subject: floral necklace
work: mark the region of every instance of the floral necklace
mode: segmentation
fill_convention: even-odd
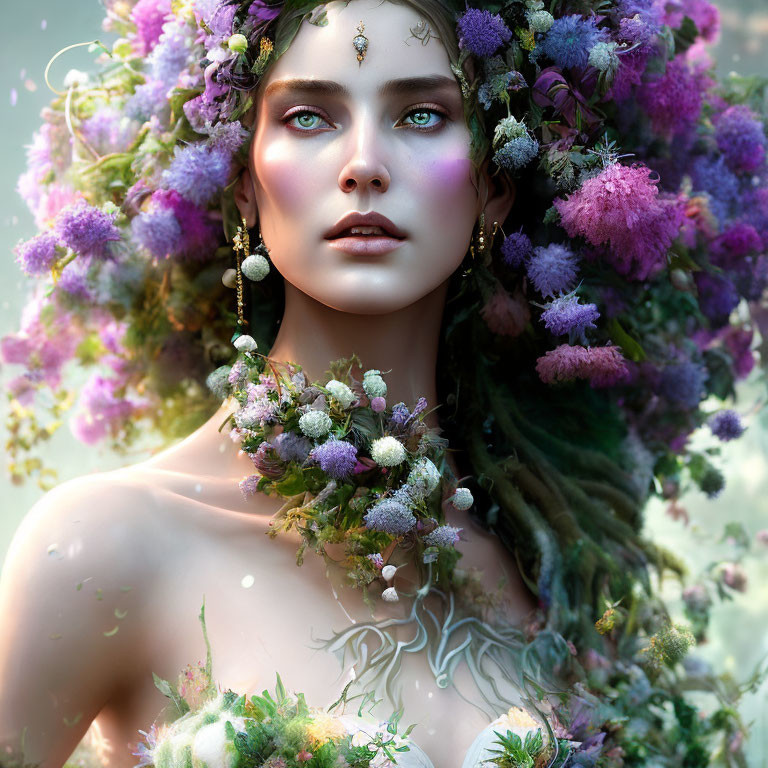
[[[398,593],[391,584],[397,567],[387,563],[397,547],[411,554],[425,583],[451,588],[453,571],[460,556],[454,546],[462,529],[444,524],[442,501],[444,497],[458,510],[468,510],[474,502],[469,488],[460,488],[444,457],[448,442],[423,422],[428,401],[420,397],[412,411],[402,401],[390,407],[386,403],[387,386],[379,370],[366,370],[361,383],[350,374],[360,360],[355,356],[330,363],[332,378],[324,384],[310,383],[298,365],[275,362],[257,352],[253,337],[241,334],[234,342],[240,354],[233,367],[221,369],[218,392],[231,395],[240,406],[221,427],[231,422],[231,436],[252,461],[256,471],[239,482],[246,499],[259,492],[286,499],[270,523],[270,537],[294,528],[302,537],[296,563],[301,565],[306,547],[347,569],[350,582],[363,590],[367,601],[369,584],[380,579],[384,601],[398,601]],[[326,544],[343,544],[344,558],[340,563],[327,555]]]

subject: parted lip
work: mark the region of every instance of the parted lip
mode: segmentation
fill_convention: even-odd
[[[337,238],[346,230],[352,227],[363,226],[378,226],[385,232],[392,237],[398,239],[404,239],[407,235],[397,228],[391,220],[376,212],[361,213],[357,212],[351,212],[342,217],[324,236],[325,239],[333,239]]]

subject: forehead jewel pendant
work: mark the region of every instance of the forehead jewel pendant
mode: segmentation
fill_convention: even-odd
[[[352,43],[357,53],[357,59],[360,65],[361,65],[366,55],[369,43],[368,39],[364,34],[364,23],[361,21],[357,28],[358,33],[353,39]]]

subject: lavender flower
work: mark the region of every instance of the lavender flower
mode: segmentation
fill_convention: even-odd
[[[544,247],[538,247],[534,249],[534,256],[529,259],[527,266],[527,274],[538,292],[547,297],[553,297],[557,294],[565,292],[571,289],[576,278],[576,269],[577,257],[567,246],[554,243]]]
[[[183,147],[175,147],[173,159],[170,166],[163,174],[163,184],[165,188],[174,190],[187,200],[199,206],[206,205],[227,183],[230,170],[230,155],[215,148],[211,148],[203,144],[194,144]]]
[[[436,528],[424,537],[423,542],[430,546],[453,547],[459,539],[459,533],[464,529],[447,525],[443,525]]]
[[[179,248],[182,233],[181,228],[172,210],[165,208],[159,208],[151,211],[142,212],[132,220],[131,225],[132,236],[137,243],[151,253],[153,257],[164,259],[175,253]]]
[[[734,285],[727,277],[702,271],[695,273],[694,278],[698,294],[698,300],[701,311],[709,320],[714,327],[721,327],[727,324],[731,313],[739,303],[740,297]]]
[[[541,46],[541,52],[550,58],[560,69],[571,68],[582,68],[587,65],[590,49],[605,38],[606,33],[597,28],[596,18],[583,19],[580,15],[572,14],[555,19]]]
[[[383,556],[379,553],[365,555],[370,560],[372,564],[377,570],[381,570],[384,564]]]
[[[256,494],[258,490],[257,486],[261,478],[259,475],[250,475],[239,482],[239,487],[243,495],[247,499]]]
[[[517,269],[523,265],[524,261],[528,259],[533,252],[533,247],[529,237],[521,231],[514,233],[504,239],[501,248],[502,257],[505,264],[510,267]]]
[[[149,57],[149,63],[151,78],[164,84],[167,89],[176,85],[180,75],[190,65],[190,55],[189,40],[182,27],[176,21],[165,25],[157,45]]]
[[[391,421],[395,424],[401,426],[405,424],[409,420],[410,412],[405,403],[399,402],[392,407]]]
[[[238,151],[249,134],[238,120],[231,122],[220,122],[213,126],[209,124],[205,126],[205,131],[209,137],[209,144],[216,149],[233,154]]]
[[[466,48],[472,53],[480,57],[489,57],[496,53],[499,47],[510,40],[512,34],[499,14],[492,14],[488,11],[470,8],[458,19],[459,44],[461,48]]]
[[[89,286],[88,277],[88,265],[83,261],[79,259],[75,259],[64,267],[57,283],[57,288],[68,294],[73,298],[85,302],[92,300],[92,294]]]
[[[539,145],[537,140],[528,135],[524,135],[513,139],[503,145],[500,149],[496,151],[493,157],[493,162],[500,167],[510,171],[515,171],[525,166],[538,155]]]
[[[229,371],[228,378],[228,382],[233,388],[238,389],[242,388],[246,381],[248,376],[248,369],[244,361],[245,360],[237,360],[232,366]],[[259,396],[264,397],[263,393],[251,398],[249,396],[249,402],[254,402]]]
[[[713,434],[724,442],[739,438],[745,430],[742,424],[739,416],[735,411],[728,409],[715,414],[708,420],[708,424]]]
[[[357,462],[357,451],[354,445],[343,440],[333,438],[312,449],[311,457],[320,464],[321,469],[331,477],[338,480],[342,480],[350,476]]]
[[[595,328],[594,321],[601,316],[595,304],[580,304],[578,298],[573,292],[565,296],[554,299],[548,306],[541,316],[547,329],[556,335],[562,335],[571,331],[582,333],[588,328]]]
[[[125,110],[126,115],[140,122],[147,122],[153,115],[157,115],[161,123],[165,123],[169,114],[169,109],[166,96],[168,88],[161,80],[150,80],[145,83],[138,85],[132,95],[126,103]]]
[[[90,205],[80,202],[69,206],[60,212],[55,221],[55,230],[60,241],[79,255],[88,258],[106,259],[110,257],[109,242],[120,241],[120,234],[114,223],[114,215],[109,215]]]
[[[662,395],[675,405],[689,409],[696,408],[705,394],[705,383],[708,375],[705,367],[690,361],[667,365],[662,371],[660,385],[660,391]]]
[[[766,155],[766,137],[762,123],[748,106],[742,105],[728,107],[715,121],[715,137],[719,148],[723,154],[729,167],[735,172],[754,173],[763,165]]]
[[[416,518],[410,509],[401,503],[390,499],[386,499],[379,502],[370,509],[363,518],[367,528],[382,531],[393,536],[400,536],[411,530],[416,524]]]
[[[284,461],[294,461],[301,464],[306,460],[310,452],[312,446],[310,441],[305,437],[289,431],[290,432],[284,432],[272,439],[272,443],[275,450],[279,457]]]
[[[107,107],[99,110],[90,117],[84,120],[80,129],[82,136],[91,148],[101,155],[117,152],[122,152],[126,150],[136,135],[138,126],[114,107]]]
[[[15,248],[16,260],[25,274],[30,275],[40,275],[46,273],[57,259],[56,247],[57,243],[55,235],[51,232],[44,232],[25,242],[20,244]]]

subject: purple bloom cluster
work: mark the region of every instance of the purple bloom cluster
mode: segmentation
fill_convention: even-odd
[[[227,153],[203,144],[194,144],[184,147],[175,147],[174,158],[170,166],[163,174],[163,183],[166,188],[174,190],[187,200],[199,206],[206,205],[228,183],[231,161],[231,156]]]
[[[190,51],[188,39],[183,30],[178,23],[174,22],[166,25],[158,43],[149,57],[150,75],[153,80],[163,83],[166,88],[170,88],[176,85],[180,76],[190,65]]]
[[[537,291],[544,297],[554,297],[558,294],[567,292],[573,288],[577,273],[576,268],[578,258],[568,247],[562,244],[553,243],[545,247],[538,247],[534,249],[534,254],[527,263],[527,274]]]
[[[595,304],[580,304],[578,298],[574,293],[554,299],[548,306],[541,316],[547,329],[556,335],[562,335],[571,331],[583,333],[586,328],[596,328],[594,322],[601,316]]]
[[[515,138],[505,143],[500,149],[496,151],[493,157],[493,162],[500,167],[510,171],[515,171],[525,166],[538,155],[539,148],[539,144],[537,140],[528,135],[524,135]]]
[[[590,49],[597,43],[606,40],[606,33],[597,27],[597,20],[593,17],[586,19],[577,14],[572,14],[556,18],[541,45],[541,52],[549,58],[561,69],[572,68],[582,68],[587,65]]]
[[[97,208],[82,202],[67,207],[59,213],[55,223],[55,231],[60,241],[80,256],[88,258],[106,259],[110,256],[109,243],[121,240],[120,232],[114,224],[114,216],[107,214]]]
[[[415,527],[417,521],[412,511],[405,505],[395,500],[385,499],[372,507],[365,515],[364,522],[367,528],[382,531],[394,536],[401,536]]]
[[[76,259],[64,267],[59,277],[57,284],[57,289],[82,302],[90,302],[93,297],[89,284],[88,275],[89,270],[86,262],[80,259]]]
[[[459,45],[479,57],[489,57],[494,55],[500,46],[508,42],[511,38],[512,33],[498,14],[492,14],[488,11],[470,8],[458,19]]]
[[[533,252],[533,246],[528,236],[522,230],[506,237],[503,242],[501,248],[502,259],[507,266],[515,269],[520,268]]]
[[[697,288],[699,305],[702,312],[715,327],[721,327],[727,323],[731,313],[739,303],[740,297],[732,281],[725,276],[703,271],[695,273],[694,278]]]
[[[308,438],[290,431],[284,432],[272,439],[272,443],[275,450],[278,455],[282,460],[287,462],[292,461],[302,464],[308,457],[312,446]]]
[[[707,422],[713,434],[722,441],[728,441],[739,438],[743,433],[745,429],[738,414],[734,411],[729,409],[714,414]]]
[[[722,153],[728,166],[735,172],[754,173],[764,165],[766,154],[766,137],[763,125],[749,107],[742,105],[728,107],[715,121],[715,135],[718,147]]]
[[[344,480],[351,475],[357,462],[357,450],[354,445],[343,440],[333,438],[314,448],[310,454],[311,458],[318,462],[322,470],[331,477],[338,480]]]
[[[159,208],[154,210],[142,212],[131,221],[132,235],[135,241],[157,258],[167,258],[178,250],[181,238],[181,228],[172,210],[165,208]]]
[[[458,527],[454,527],[449,525],[443,525],[438,527],[424,537],[423,542],[430,546],[452,547],[460,539],[459,534],[463,529]]]
[[[137,53],[142,56],[149,54],[159,40],[164,22],[171,12],[171,0],[138,0],[132,9],[130,18],[136,28],[135,44]]]
[[[688,409],[696,408],[705,394],[705,384],[708,374],[705,367],[690,361],[678,363],[673,363],[664,367],[661,373],[660,388],[661,395],[672,403]]]
[[[57,243],[55,235],[51,232],[44,232],[25,242],[21,243],[15,248],[16,260],[24,272],[29,275],[40,275],[46,273],[57,259],[56,247]]]
[[[163,123],[167,120],[166,116],[169,112],[167,97],[168,88],[163,82],[156,80],[151,80],[143,84],[138,85],[133,93],[126,103],[125,111],[128,116],[140,122],[144,122],[156,115]]]
[[[653,78],[643,85],[638,94],[638,101],[650,117],[655,131],[663,136],[670,137],[688,132],[700,116],[704,92],[711,82],[703,73],[695,71],[686,61],[685,56],[681,54],[667,63],[666,70],[663,76]]]

